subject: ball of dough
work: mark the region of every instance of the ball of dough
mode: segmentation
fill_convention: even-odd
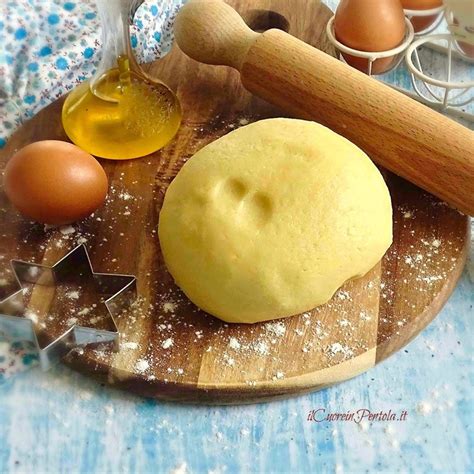
[[[339,287],[348,280],[365,274],[380,260],[392,242],[392,213],[390,195],[381,174],[365,153],[346,139],[317,123],[291,119],[270,119],[257,122],[234,131],[204,147],[186,163],[168,188],[160,215],[159,238],[166,265],[177,284],[195,305],[224,321],[236,323],[251,323],[289,316],[309,310],[328,301]]]

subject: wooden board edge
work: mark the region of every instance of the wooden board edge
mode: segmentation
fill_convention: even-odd
[[[372,349],[359,356],[330,367],[300,376],[290,377],[272,381],[263,381],[245,385],[232,383],[228,384],[204,384],[149,382],[145,383],[138,377],[132,377],[128,374],[116,369],[109,371],[104,368],[98,371],[98,367],[92,364],[85,371],[84,360],[79,364],[70,359],[66,358],[65,363],[71,368],[85,375],[90,376],[119,390],[131,391],[137,395],[160,400],[182,402],[199,402],[213,405],[255,403],[285,398],[319,390],[355,377],[375,366],[376,348]]]
[[[376,360],[377,365],[396,353],[418,336],[438,315],[451,296],[464,270],[469,255],[471,235],[471,229],[470,218],[466,217],[465,221],[466,227],[464,245],[460,254],[454,266],[451,278],[447,279],[445,285],[432,301],[430,305],[409,325],[404,328],[412,330],[403,332],[404,337],[400,337],[395,334],[390,338],[377,345]]]

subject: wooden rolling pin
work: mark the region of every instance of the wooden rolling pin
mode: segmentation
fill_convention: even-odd
[[[193,0],[182,8],[176,20],[175,32],[178,45],[191,58],[208,64],[227,65],[240,71],[243,85],[251,92],[297,117],[318,121],[344,136],[360,147],[377,163],[432,193],[468,215],[474,215],[474,132],[394,90],[280,30],[272,29],[259,34],[249,28],[235,10],[220,0]]]

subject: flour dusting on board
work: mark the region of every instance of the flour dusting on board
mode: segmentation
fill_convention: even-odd
[[[147,371],[150,366],[149,362],[145,359],[139,359],[135,365],[136,371],[141,374],[142,374],[146,371]]]
[[[172,177],[159,174],[155,180],[157,162],[143,160],[144,174],[151,176],[148,186],[149,202],[144,196],[144,184],[138,179],[125,183],[124,171],[114,177],[104,207],[80,223],[57,228],[32,224],[16,248],[10,249],[8,255],[0,255],[0,296],[8,290],[12,277],[10,267],[3,262],[22,254],[22,248],[36,246],[52,263],[80,243],[89,247],[96,271],[131,273],[140,267],[139,297],[132,307],[116,318],[121,336],[119,355],[115,354],[109,344],[103,344],[75,350],[70,357],[90,359],[98,364],[110,364],[117,356],[128,370],[148,380],[172,384],[204,377],[206,370],[215,371],[222,380],[240,381],[253,388],[266,379],[281,381],[305,371],[329,367],[361,355],[376,344],[374,327],[379,326],[379,343],[388,334],[400,332],[433,299],[433,292],[439,292],[458,261],[446,256],[456,254],[462,242],[457,234],[437,231],[437,215],[433,214],[433,225],[419,223],[425,209],[407,204],[393,207],[397,238],[409,240],[403,251],[396,241],[384,258],[382,282],[377,270],[365,277],[363,288],[348,282],[326,305],[295,317],[248,326],[226,324],[202,313],[172,283],[171,278],[164,270],[157,244],[157,211]],[[65,288],[57,311],[43,316],[38,314],[36,320],[41,329],[62,328],[69,324],[106,324],[106,316],[101,309],[104,301],[87,301],[85,288]],[[230,123],[217,117],[215,122],[216,136],[253,120],[246,117]],[[436,207],[441,212],[453,212],[424,194],[428,207]],[[189,149],[189,154],[180,158],[179,167],[203,144],[197,141]],[[416,293],[417,299],[401,300],[405,287]],[[392,309],[395,304],[403,310],[403,318],[395,317]],[[402,281],[391,278],[402,270],[405,277]],[[135,222],[141,222],[140,239],[136,235]],[[358,306],[361,300],[374,301],[367,307]],[[123,248],[131,258],[119,258]],[[203,131],[203,139],[209,140],[208,131]],[[201,366],[196,368],[196,354]]]
[[[349,284],[337,292],[329,303],[297,317],[257,324],[242,330],[242,326],[226,324],[200,313],[177,288],[171,289],[163,282],[155,281],[158,297],[151,304],[144,298],[139,299],[123,318],[125,325],[125,334],[138,331],[135,345],[122,344],[121,349],[135,354],[135,372],[170,383],[177,382],[194,367],[185,367],[189,351],[199,347],[213,366],[221,367],[221,372],[233,378],[238,377],[250,386],[254,386],[260,380],[266,379],[268,370],[272,370],[270,378],[277,382],[291,375],[291,365],[286,356],[282,357],[288,344],[301,352],[309,369],[316,360],[319,367],[328,367],[353,358],[363,353],[375,345],[375,340],[367,336],[367,330],[378,318],[380,325],[402,327],[420,310],[412,301],[400,302],[406,306],[406,317],[400,320],[393,320],[389,309],[396,295],[390,276],[397,266],[403,265],[408,276],[414,275],[401,283],[417,287],[421,300],[427,289],[444,281],[446,274],[446,263],[440,255],[445,246],[457,245],[436,235],[427,235],[426,229],[419,229],[416,225],[416,210],[405,207],[396,208],[395,216],[402,230],[412,237],[413,241],[405,253],[395,253],[394,248],[390,249],[386,258],[383,281],[378,280],[377,272],[370,278],[366,278],[366,285],[361,289]],[[361,297],[362,293],[376,302],[380,301],[379,315],[376,310],[377,305],[354,312],[353,305]],[[101,356],[106,359],[112,355],[103,349]],[[334,318],[333,322],[327,320],[327,309]],[[140,335],[140,329],[143,325],[147,331]]]

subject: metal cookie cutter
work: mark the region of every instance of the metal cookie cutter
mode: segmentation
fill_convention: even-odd
[[[119,334],[114,316],[130,306],[136,298],[136,277],[131,275],[94,273],[87,250],[84,245],[79,245],[71,251],[51,267],[12,259],[11,265],[18,289],[6,298],[0,301],[0,332],[16,340],[28,341],[34,344],[38,352],[41,368],[46,371],[54,365],[73,348],[93,343],[106,342],[113,343],[114,350],[118,350]],[[96,293],[108,297],[104,302],[114,330],[95,329],[90,327],[73,324],[62,334],[53,341],[44,346],[39,342],[33,321],[25,316],[25,310],[24,291],[27,284],[38,285],[42,287],[50,287],[53,291],[58,285],[80,281],[86,279],[92,285]]]

